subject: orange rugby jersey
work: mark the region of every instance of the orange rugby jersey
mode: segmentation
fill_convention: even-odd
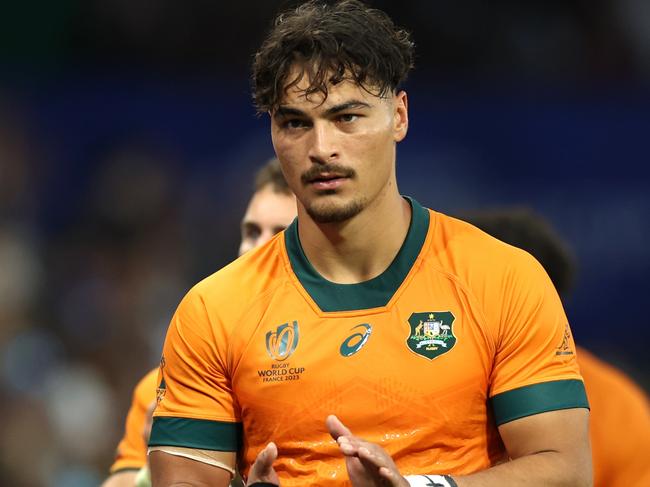
[[[156,400],[156,393],[158,369],[154,369],[142,378],[136,386],[133,393],[132,403],[127,416],[124,435],[118,446],[114,462],[110,469],[111,474],[124,470],[137,470],[146,465],[147,446],[144,437],[144,430],[150,406]]]
[[[387,449],[403,475],[429,473],[468,474],[488,467],[506,458],[496,425],[544,411],[588,406],[575,357],[573,339],[558,296],[541,266],[529,254],[494,239],[469,224],[426,209],[411,199],[412,219],[405,242],[393,262],[381,275],[364,283],[341,285],[324,280],[309,263],[301,248],[296,222],[263,247],[250,252],[195,286],[181,303],[171,323],[164,346],[159,393],[150,446],[174,446],[240,452],[240,467],[245,474],[261,448],[272,439],[279,447],[279,457],[275,465],[283,486],[348,485],[343,458],[324,426],[326,415],[335,414],[357,435]]]

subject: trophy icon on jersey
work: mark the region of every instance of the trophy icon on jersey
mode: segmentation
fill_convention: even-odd
[[[299,329],[297,320],[290,323],[285,323],[277,327],[276,331],[269,331],[266,335],[266,348],[270,357],[278,361],[283,361],[289,357],[295,350],[298,344],[299,338]]]

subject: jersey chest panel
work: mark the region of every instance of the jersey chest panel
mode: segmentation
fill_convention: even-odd
[[[436,273],[417,275],[388,308],[354,312],[320,313],[296,291],[285,290],[270,303],[239,360],[233,386],[244,426],[246,463],[252,462],[257,451],[271,439],[293,460],[282,466],[294,478],[308,466],[295,459],[305,457],[337,458],[337,447],[326,431],[325,420],[328,414],[336,414],[355,434],[383,445],[398,463],[415,472],[444,458],[447,463],[469,458],[485,460],[485,455],[465,455],[472,450],[485,450],[491,434],[486,431],[486,403],[491,360],[482,325],[476,321],[475,313],[448,279]],[[333,462],[330,468],[340,470],[342,462]]]

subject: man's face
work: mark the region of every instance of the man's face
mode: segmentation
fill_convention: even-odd
[[[270,183],[255,193],[249,203],[241,224],[241,243],[238,251],[240,255],[269,241],[274,235],[283,230],[291,223],[296,216],[296,203],[294,195],[274,191]]]
[[[373,95],[352,81],[346,80],[334,85],[329,84],[327,99],[318,93],[305,97],[308,80],[306,76],[295,85],[288,89],[278,109],[272,113],[272,141],[288,184],[297,196],[299,203],[314,220],[321,223],[342,222],[354,216],[391,188],[395,189],[395,144],[405,138],[408,126],[407,101],[405,92],[381,98]],[[287,79],[294,79],[297,72],[295,67]]]

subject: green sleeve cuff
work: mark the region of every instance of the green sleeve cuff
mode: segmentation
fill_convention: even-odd
[[[580,380],[571,379],[547,382],[530,385],[504,392],[492,397],[491,402],[496,422],[499,425],[524,417],[546,412],[557,410],[577,408],[589,408],[584,383]]]
[[[174,446],[219,451],[238,451],[242,443],[242,428],[241,423],[170,417],[154,417],[152,429],[149,441],[149,446]]]

